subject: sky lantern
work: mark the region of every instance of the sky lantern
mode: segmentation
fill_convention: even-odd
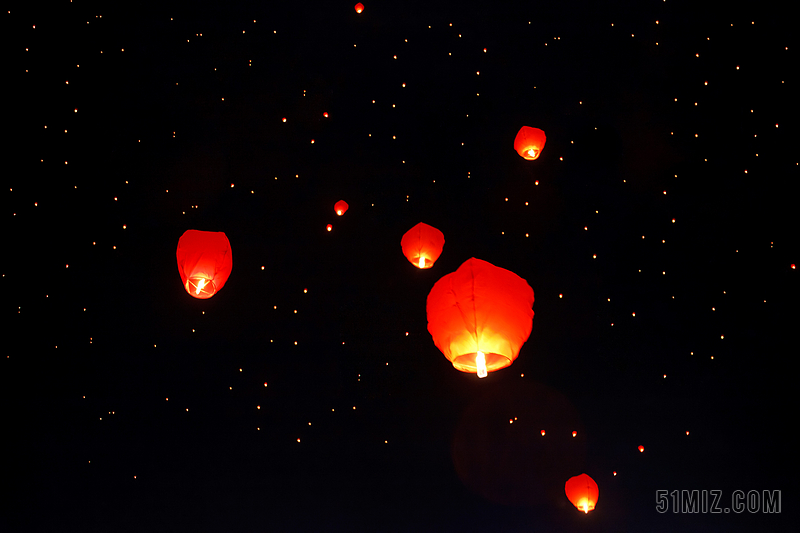
[[[189,294],[196,298],[203,299],[210,298],[224,286],[232,270],[232,251],[226,233],[194,230],[187,230],[179,239],[176,255],[179,270],[183,284]]]
[[[586,513],[595,509],[598,498],[598,487],[595,481],[585,473],[578,476],[571,477],[565,484],[565,492],[570,502],[578,508]]]
[[[545,145],[546,137],[543,130],[526,126],[523,126],[519,131],[515,139],[514,146],[515,150],[526,160],[534,160],[538,158]]]
[[[486,377],[487,373],[507,367],[516,359],[522,346],[532,331],[534,292],[525,280],[512,272],[475,258],[471,258],[465,262],[454,272],[444,276],[437,281],[427,297],[427,309],[428,329],[436,345],[457,370],[470,373],[477,373],[478,377]]]
[[[341,201],[336,202],[334,206],[335,211],[337,215],[341,216],[342,215],[348,210],[349,206],[344,200],[339,200]]]
[[[421,222],[420,222],[403,235],[401,242],[403,253],[410,262],[421,269],[431,268],[440,255],[445,242],[443,234],[440,230]]]
[[[354,7],[356,12],[359,14],[364,10],[364,6],[363,4],[359,2]]]

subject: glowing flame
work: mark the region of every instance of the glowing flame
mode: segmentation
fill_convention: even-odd
[[[198,295],[201,293],[200,292],[206,284],[206,280],[203,278],[201,278],[197,286],[196,290],[196,294]]]
[[[337,215],[341,216],[342,214],[342,210],[337,210]]]
[[[425,259],[424,257],[420,257],[419,260],[419,267],[420,269],[424,268],[425,264]]]
[[[488,375],[485,360],[485,356],[482,351],[478,351],[476,356],[477,374],[479,378],[484,378]]]
[[[534,148],[532,148],[527,151],[528,155],[532,157],[532,158],[536,158],[537,156],[537,150]]]

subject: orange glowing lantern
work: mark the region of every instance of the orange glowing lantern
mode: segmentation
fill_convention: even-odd
[[[638,445],[638,450],[641,452],[645,451],[644,450],[644,448],[641,444],[639,447]]]
[[[543,130],[526,126],[523,126],[519,131],[515,139],[514,146],[515,150],[526,160],[534,160],[538,158],[545,145],[546,137]]]
[[[571,477],[565,484],[565,492],[570,502],[578,508],[586,513],[595,509],[598,498],[598,487],[596,483],[591,477],[584,473],[578,476]]]
[[[354,7],[356,12],[359,14],[363,12],[364,7],[362,3],[357,3]]]
[[[225,233],[194,230],[187,230],[179,240],[176,256],[179,270],[183,284],[188,293],[196,298],[205,299],[212,297],[224,286],[232,270],[232,253],[230,244]]]
[[[403,235],[401,242],[403,253],[410,262],[419,268],[424,269],[431,268],[440,255],[442,251],[445,241],[443,234],[440,230],[421,222],[420,222]]]
[[[344,200],[339,200],[341,201],[336,202],[334,206],[335,211],[337,215],[341,216],[342,215],[348,210],[349,206]]]
[[[427,297],[427,309],[428,329],[436,345],[457,370],[470,373],[477,373],[479,377],[486,377],[487,373],[507,367],[516,359],[522,346],[532,331],[534,292],[525,280],[512,272],[475,258],[470,258],[455,271],[438,280]]]

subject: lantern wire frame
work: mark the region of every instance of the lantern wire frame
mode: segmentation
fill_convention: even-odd
[[[213,280],[205,277],[194,276],[196,277],[187,278],[186,283],[186,289],[191,295],[201,299],[208,298],[216,294],[216,287]]]

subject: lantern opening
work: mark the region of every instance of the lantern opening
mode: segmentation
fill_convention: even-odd
[[[480,361],[482,359],[486,372],[499,370],[507,367],[511,365],[513,361],[504,355],[490,352],[481,352],[476,352],[468,353],[457,356],[452,360],[453,365],[457,370],[468,373],[480,374]]]
[[[584,497],[579,499],[576,506],[579,510],[583,510],[586,515],[588,512],[594,510],[595,507],[588,497]],[[588,487],[587,490],[588,492]]]
[[[424,269],[425,267],[425,258],[420,256],[418,265],[420,269]]]
[[[341,209],[337,210],[337,215],[341,216],[343,213]]]
[[[195,297],[203,299],[212,297],[216,292],[213,281],[203,277],[192,277],[186,279],[186,290]]]
[[[479,378],[484,378],[488,376],[486,365],[485,355],[482,351],[478,351],[476,356],[476,360],[477,374]]]

